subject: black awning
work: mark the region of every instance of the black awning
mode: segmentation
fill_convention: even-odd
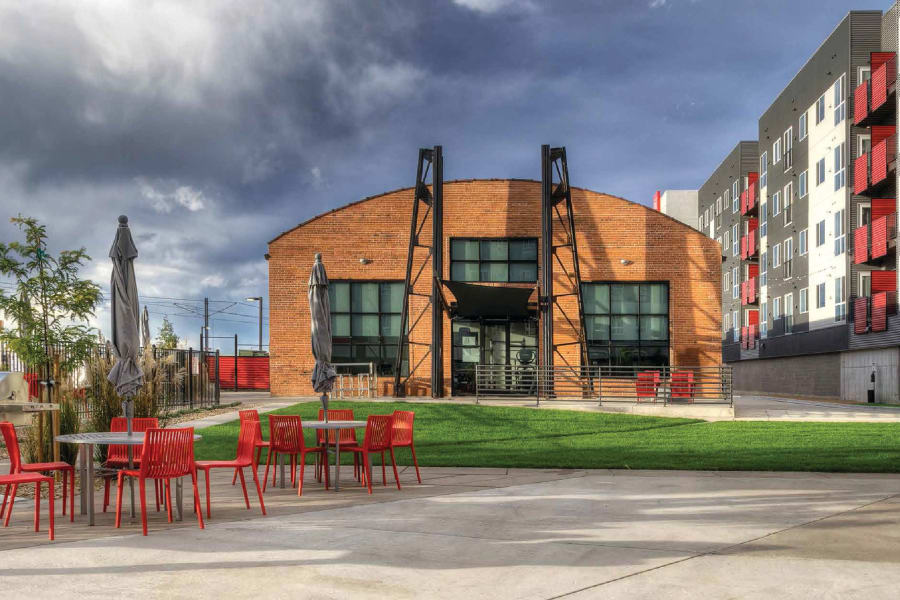
[[[532,311],[528,308],[528,300],[535,288],[526,288],[507,286],[490,286],[451,281],[443,281],[457,299],[454,315],[469,318],[524,318],[532,315]]]

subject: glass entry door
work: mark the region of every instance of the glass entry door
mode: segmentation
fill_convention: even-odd
[[[512,393],[518,391],[520,381],[533,381],[537,354],[537,323],[535,319],[521,320],[505,320],[484,319],[480,320],[453,320],[452,325],[452,393],[456,395],[475,394],[475,369],[477,364],[502,366],[510,368],[499,369],[492,375],[490,383],[495,389]]]

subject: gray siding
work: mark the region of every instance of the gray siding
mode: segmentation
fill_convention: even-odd
[[[841,355],[837,353],[828,354],[797,356],[774,359],[747,360],[733,363],[733,379],[735,392],[739,394],[766,394],[839,398],[841,393]]]

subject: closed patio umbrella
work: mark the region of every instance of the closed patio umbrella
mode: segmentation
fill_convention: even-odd
[[[308,284],[308,296],[310,308],[311,324],[311,341],[312,351],[315,358],[315,363],[311,378],[313,389],[318,393],[322,394],[321,399],[326,420],[327,420],[328,394],[333,388],[336,372],[334,367],[331,363],[332,351],[331,317],[327,275],[321,259],[321,254],[317,253]]]
[[[119,216],[119,223],[114,241],[109,254],[113,264],[110,289],[111,297],[111,345],[116,361],[108,376],[108,380],[115,386],[117,394],[123,398],[123,412],[128,423],[127,430],[130,435],[132,431],[131,420],[133,416],[133,407],[131,399],[143,385],[143,374],[138,362],[139,354],[139,307],[133,260],[138,255],[128,224],[127,216]]]

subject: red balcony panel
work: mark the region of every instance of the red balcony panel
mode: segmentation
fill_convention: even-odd
[[[857,87],[854,93],[854,123],[858,125],[868,116],[869,96],[869,82],[865,81]]]
[[[756,340],[758,337],[758,325],[752,323],[749,327],[749,348],[756,348]]]
[[[892,165],[896,151],[896,135],[891,135],[874,146],[872,150],[871,175],[871,185],[877,185],[886,180],[889,169]]]
[[[871,94],[871,100],[870,105],[872,113],[886,103],[891,87],[895,84],[897,71],[896,62],[896,55],[893,53],[872,53],[871,62],[871,80],[870,84]]]
[[[896,133],[896,125],[873,125],[871,128],[871,147],[873,148],[885,139]]]
[[[868,261],[869,257],[868,248],[869,228],[868,224],[855,229],[854,234],[854,249],[853,258],[855,264],[862,264]]]
[[[748,278],[752,280],[758,276],[759,272],[759,264],[748,264]]]
[[[858,195],[863,193],[868,187],[868,155],[864,154],[855,159],[854,170],[854,193]]]
[[[741,236],[740,246],[740,250],[741,254],[740,255],[742,260],[746,260],[748,257],[748,236]]]
[[[758,248],[757,237],[755,231],[750,237],[748,245],[748,257],[755,257],[758,253]]]
[[[871,291],[873,295],[880,292],[895,292],[897,289],[897,284],[896,271],[892,270],[879,270],[875,271],[871,271]]]
[[[756,173],[750,173],[751,182],[748,188],[748,210],[752,210],[756,207],[758,199],[758,178]]]
[[[748,326],[741,327],[741,344],[743,348],[748,349],[749,347],[749,335],[748,328]]]
[[[891,214],[896,212],[896,199],[890,198],[876,198],[871,200],[871,216],[872,220]]]
[[[752,277],[748,282],[748,304],[755,304],[757,300],[757,296],[756,292],[757,286],[757,277]]]
[[[888,292],[881,292],[877,293],[873,293],[872,299],[871,318],[871,331],[876,332],[885,331],[887,328],[887,310]]]
[[[759,310],[749,310],[748,313],[748,324],[751,328],[758,325],[759,321]],[[751,332],[752,334],[752,329]]]
[[[740,195],[740,211],[741,215],[745,215],[747,211],[747,192],[745,189]]]
[[[887,255],[888,251],[888,242],[896,237],[896,213],[892,213],[887,215],[874,219],[872,223],[871,256],[873,259],[882,257]]]
[[[868,308],[869,297],[859,297],[854,300],[853,307],[854,329],[854,333],[859,334],[863,334],[867,332]]]

